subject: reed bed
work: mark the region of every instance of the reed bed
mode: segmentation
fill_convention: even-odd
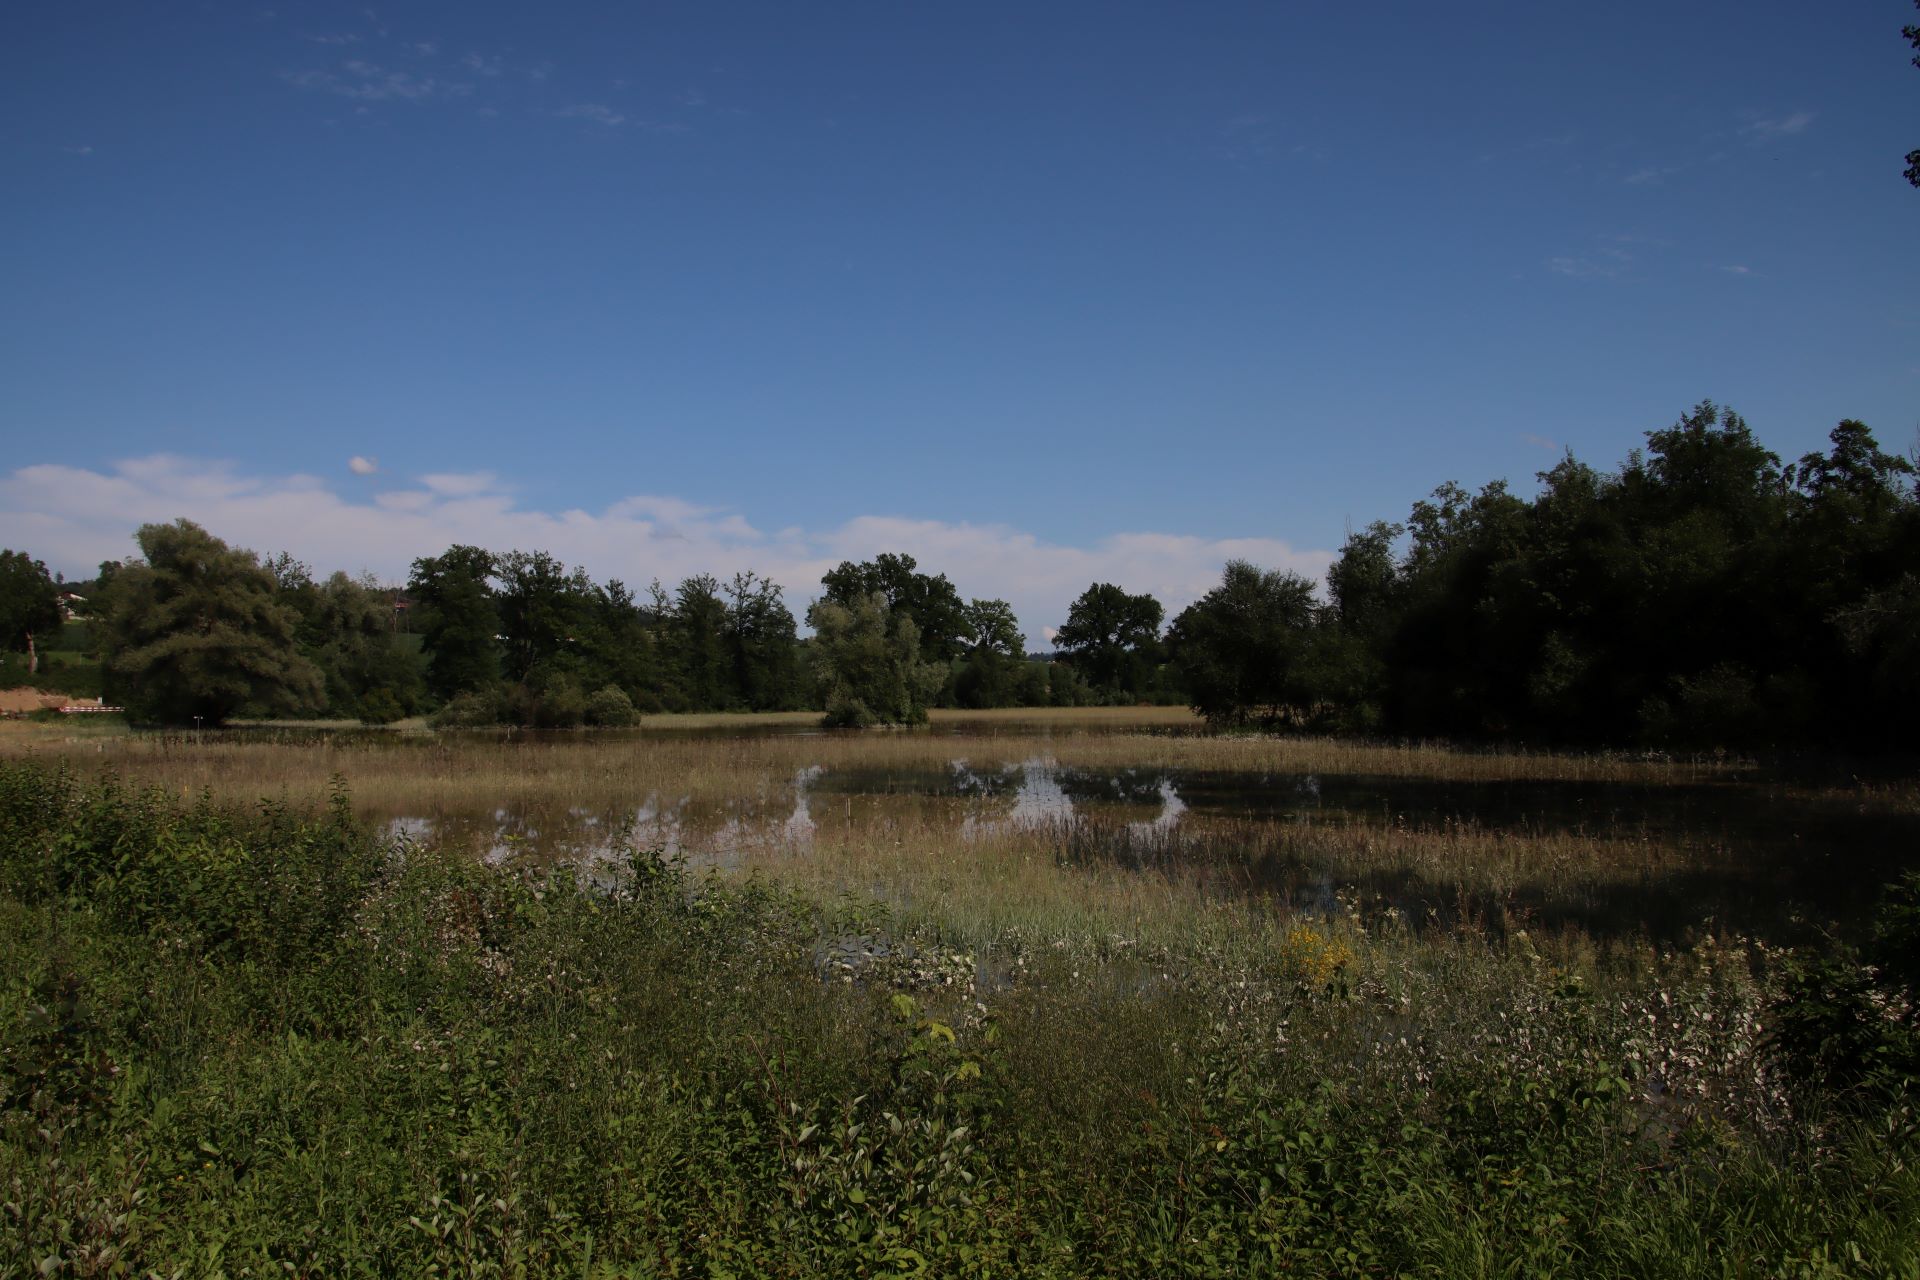
[[[779,727],[795,717],[659,717],[674,729],[528,736],[462,733],[20,735],[0,740],[0,753],[61,763],[85,776],[111,774],[179,796],[315,807],[341,789],[363,819],[492,861],[526,865],[592,861],[621,841],[665,845],[697,867],[774,876],[815,896],[858,895],[931,919],[984,944],[1010,930],[1177,939],[1226,900],[1274,917],[1328,911],[1341,893],[1429,928],[1564,929],[1605,938],[1685,936],[1703,927],[1755,927],[1779,906],[1747,891],[1778,872],[1769,855],[1707,813],[1664,825],[1636,818],[1632,805],[1692,794],[1720,815],[1793,789],[1756,782],[1748,765],[1711,760],[1679,761],[1251,736],[1203,737],[1161,731],[1193,722],[1184,710],[1101,708],[1025,715],[945,713],[931,731],[814,734],[733,732],[742,724]],[[1148,779],[1127,798],[1087,802],[1065,814],[1014,816],[1008,781],[1037,762],[1048,770]],[[1628,808],[1577,822],[1534,811],[1494,823],[1471,810],[1476,796],[1511,791],[1550,798],[1569,788],[1598,788]],[[1912,786],[1796,792],[1797,811],[1898,823],[1912,816]],[[1159,776],[1211,780],[1248,799],[1247,812],[1193,810],[1163,822],[1149,780]],[[1382,787],[1372,807],[1324,806],[1298,789],[1323,783]],[[960,769],[1000,781],[994,795],[943,792]],[[1408,811],[1396,795],[1437,807]],[[1745,897],[1729,915],[1717,900]],[[1827,922],[1809,910],[1807,929]]]
[[[86,768],[108,768],[164,786],[319,797],[341,776],[366,803],[379,804],[464,793],[502,798],[539,793],[580,802],[607,786],[625,790],[635,782],[697,794],[737,794],[805,768],[945,769],[954,759],[1007,766],[1041,751],[1063,766],[1083,768],[1172,768],[1253,774],[1330,774],[1469,782],[1534,781],[1670,784],[1735,782],[1751,771],[1740,763],[1633,758],[1609,754],[1467,751],[1429,744],[1376,744],[1343,739],[1264,736],[1192,736],[1118,731],[1168,723],[1158,709],[1094,709],[1017,717],[959,716],[931,731],[879,731],[755,737],[681,736],[678,732],[580,733],[530,739],[506,735],[409,733],[303,734],[138,733],[117,736],[52,732],[12,734],[0,739],[0,754],[72,760]],[[722,717],[677,717],[715,723]]]

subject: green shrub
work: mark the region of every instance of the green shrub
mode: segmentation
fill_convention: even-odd
[[[594,692],[587,700],[585,708],[586,723],[599,727],[629,727],[639,722],[640,716],[625,691],[615,685],[609,684]]]
[[[405,717],[406,711],[392,691],[383,687],[372,690],[360,700],[359,717],[363,723],[376,726],[390,724]]]
[[[429,719],[435,729],[456,729],[489,727],[501,723],[502,711],[499,697],[490,691],[471,691],[457,694]]]

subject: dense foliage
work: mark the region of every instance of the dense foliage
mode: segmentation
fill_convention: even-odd
[[[38,672],[38,646],[60,628],[63,618],[58,602],[58,588],[42,563],[23,553],[10,550],[0,550],[0,648],[27,654],[27,671],[30,676]]]
[[[1866,426],[1847,420],[1832,430],[1829,450],[1783,465],[1733,412],[1703,403],[1609,474],[1569,457],[1540,476],[1540,493],[1526,501],[1497,481],[1474,493],[1449,483],[1415,505],[1405,527],[1377,523],[1351,536],[1328,574],[1328,602],[1309,602],[1298,583],[1284,608],[1275,582],[1263,597],[1251,566],[1230,566],[1224,585],[1175,621],[1171,646],[1198,709],[1219,721],[1295,722],[1431,736],[1700,745],[1830,744],[1884,748],[1909,742],[1920,702],[1920,514],[1910,460],[1883,452]]]
[[[1820,1048],[1822,1009],[1847,998],[1764,949],[1720,942],[1638,961],[1631,985],[1541,953],[1527,939],[1419,934],[1387,915],[1199,919],[1180,950],[1133,949],[1121,938],[1003,936],[1000,982],[978,986],[979,960],[926,924],[907,929],[869,901],[823,906],[765,885],[695,877],[645,852],[594,873],[519,874],[372,838],[339,800],[324,814],[240,811],[0,764],[0,1272],[24,1275],[1154,1275],[1907,1275],[1920,1263],[1911,1065],[1882,1051],[1914,1008],[1911,975],[1871,976],[1860,1058]],[[1830,1089],[1817,1072],[1828,1061],[1864,1063],[1872,1087]],[[1762,1025],[1777,1009],[1815,1029],[1777,1052]]]
[[[929,702],[938,689],[944,672],[939,664],[924,660],[920,632],[911,617],[890,608],[885,595],[877,591],[843,605],[832,599],[819,600],[809,611],[808,620],[816,632],[812,650],[826,707],[826,723],[832,727],[866,727],[877,723],[916,724],[926,721]]]
[[[1032,656],[1005,600],[963,599],[951,581],[893,553],[827,571],[803,640],[778,584],[751,572],[651,585],[644,598],[541,553],[458,546],[416,561],[404,592],[336,574],[322,583],[286,555],[264,563],[184,522],[140,531],[146,562],[101,566],[99,646],[109,691],[153,719],[313,711],[380,721],[433,710],[445,725],[620,723],[614,691],[638,712],[825,708],[833,723],[916,722],[930,706],[993,707],[1187,701],[1215,724],[1307,727],[1411,736],[1690,746],[1899,746],[1920,711],[1920,503],[1911,460],[1885,452],[1861,422],[1840,422],[1827,450],[1784,464],[1730,411],[1703,403],[1608,473],[1566,456],[1525,499],[1499,480],[1475,491],[1444,483],[1400,524],[1377,521],[1350,535],[1320,588],[1304,577],[1237,562],[1161,635],[1163,608],[1153,597],[1097,582],[1073,602],[1053,655]]]
[[[1162,657],[1160,635],[1164,614],[1163,606],[1149,594],[1131,594],[1111,583],[1095,583],[1071,604],[1067,622],[1057,630],[1054,640],[1062,661],[1068,663],[1097,691],[1145,700],[1155,691]]]
[[[143,717],[179,723],[200,720],[216,724],[249,707],[285,713],[300,713],[319,705],[325,687],[320,669],[298,649],[299,615],[272,570],[252,552],[231,548],[190,521],[143,525],[136,535],[144,560],[101,568],[105,610],[98,625],[110,696]]]

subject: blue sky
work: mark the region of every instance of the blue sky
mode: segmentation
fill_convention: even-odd
[[[1835,420],[1858,416],[1904,451],[1920,426],[1920,194],[1902,180],[1903,154],[1920,143],[1920,78],[1899,28],[1920,14],[1901,3],[1044,5],[75,4],[17,3],[0,59],[0,422],[0,539],[81,576],[145,520],[189,516],[237,543],[390,575],[455,540],[544,549],[629,581],[749,567],[770,571],[803,607],[826,563],[909,549],[971,594],[1009,597],[1035,636],[1095,577],[1190,600],[1233,554],[1316,573],[1351,525],[1397,516],[1441,480],[1527,482],[1564,449],[1606,466],[1703,397],[1731,404],[1783,455],[1819,447]]]

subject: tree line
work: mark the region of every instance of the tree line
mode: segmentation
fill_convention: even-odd
[[[1324,601],[1306,578],[1232,563],[1220,586],[1176,619],[1168,639],[1195,707],[1216,722],[1310,725],[1364,733],[1582,743],[1910,746],[1920,699],[1920,511],[1911,459],[1884,453],[1865,424],[1843,420],[1829,435],[1829,449],[1783,464],[1732,411],[1704,402],[1607,473],[1567,455],[1525,500],[1497,481],[1473,493],[1449,483],[1415,505],[1404,524],[1377,522],[1349,536],[1327,575]]]
[[[779,585],[751,571],[635,591],[539,553],[460,546],[415,561],[404,588],[336,573],[321,581],[300,561],[233,548],[187,520],[139,530],[140,559],[105,564],[87,591],[106,694],[147,720],[215,723],[240,714],[338,714],[379,722],[430,711],[442,724],[617,725],[656,711],[817,709],[834,725],[920,722],[932,706],[978,708],[1150,702],[1188,703],[1215,725],[1574,743],[1902,745],[1920,708],[1920,507],[1911,459],[1885,453],[1863,423],[1841,421],[1824,451],[1785,464],[1732,411],[1704,402],[1608,472],[1565,456],[1524,499],[1499,480],[1475,491],[1444,483],[1399,522],[1377,521],[1350,535],[1321,584],[1300,574],[1229,562],[1218,585],[1170,621],[1154,597],[1095,582],[1073,603],[1048,655],[1032,655],[1005,600],[963,598],[952,582],[895,553],[827,572],[802,634]],[[0,613],[11,649],[28,649],[59,622],[45,566],[11,550],[0,556]]]

